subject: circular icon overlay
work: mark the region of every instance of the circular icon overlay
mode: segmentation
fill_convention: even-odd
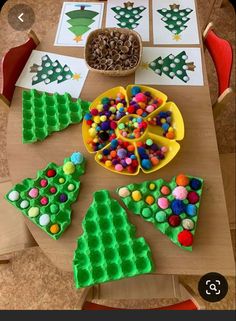
[[[224,276],[220,274],[215,272],[210,272],[212,273],[208,273],[201,277],[201,278],[198,284],[198,289],[199,293],[204,300],[211,302],[217,302],[223,299],[226,295],[228,291],[228,285],[227,281]]]
[[[14,29],[18,31],[23,31],[29,29],[33,24],[35,20],[35,15],[33,9],[29,6],[25,4],[17,4],[10,9],[8,13],[8,22],[11,26]]]

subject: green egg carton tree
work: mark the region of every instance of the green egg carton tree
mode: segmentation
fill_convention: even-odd
[[[74,275],[76,288],[81,288],[104,282],[130,277],[142,274],[149,273],[153,270],[153,266],[150,248],[143,237],[135,238],[135,227],[129,221],[126,212],[116,200],[111,198],[107,190],[101,190],[94,193],[92,203],[87,211],[86,215],[82,223],[83,233],[77,240],[77,247],[74,254],[73,265]]]
[[[180,174],[169,182],[167,182],[162,179],[147,181],[140,184],[130,184],[117,189],[117,192],[127,208],[135,214],[140,215],[145,221],[150,222],[165,235],[167,235],[173,243],[186,250],[192,251],[192,244],[197,225],[203,181],[201,178]]]
[[[54,163],[49,163],[46,168],[38,171],[35,179],[29,178],[24,179],[21,183],[15,185],[5,196],[6,200],[22,212],[21,213],[29,219],[54,239],[58,239],[64,232],[71,222],[71,205],[77,200],[80,187],[79,177],[85,172],[85,160],[82,154],[78,152],[74,152],[70,158],[65,158],[63,166],[59,166]]]
[[[39,92],[33,89],[29,91],[24,90],[22,94],[22,106],[23,110],[22,121],[22,128],[23,132],[22,137],[23,143],[33,143],[37,141],[42,141],[54,132],[63,130],[71,124],[80,123],[89,108],[90,102],[81,100],[80,98],[75,101],[72,100],[70,94],[66,93],[64,95],[54,94],[52,95],[46,92]]]

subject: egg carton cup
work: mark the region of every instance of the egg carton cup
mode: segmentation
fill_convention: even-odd
[[[48,136],[55,132],[63,130],[71,124],[80,123],[84,115],[88,110],[90,102],[81,100],[80,98],[75,101],[72,100],[70,94],[66,93],[63,96],[56,93],[52,95],[46,92],[39,92],[34,89],[28,91],[24,90],[22,93],[22,106],[23,110],[22,115],[22,137],[23,143],[33,143],[37,141],[43,141]]]
[[[153,265],[150,248],[143,237],[135,238],[135,227],[129,221],[126,212],[117,201],[111,198],[107,190],[101,190],[93,193],[93,201],[88,210],[82,223],[83,233],[77,240],[77,247],[74,253],[73,266],[74,276],[76,288],[81,288],[91,286],[96,284],[149,273],[153,270]]]
[[[108,167],[99,160],[99,154],[101,154],[103,150],[110,147],[110,143],[108,140],[106,144],[100,151],[93,151],[90,145],[87,143],[91,138],[89,134],[89,130],[90,126],[83,119],[82,129],[83,141],[89,153],[94,153],[96,162],[105,168],[115,173],[123,175],[138,175],[140,169],[146,174],[154,172],[167,165],[176,155],[180,149],[180,145],[177,141],[183,140],[184,136],[184,122],[180,111],[174,102],[167,102],[167,96],[163,93],[151,87],[138,85],[140,87],[142,92],[149,91],[151,95],[162,99],[163,103],[151,113],[142,119],[148,122],[148,119],[155,117],[161,112],[171,111],[172,122],[171,124],[175,133],[175,139],[169,139],[163,136],[164,132],[160,126],[148,125],[145,131],[140,138],[130,139],[122,136],[119,132],[118,125],[115,130],[116,136],[117,138],[134,145],[135,149],[135,154],[139,162],[139,166],[135,172],[131,173],[126,170],[119,172],[114,169],[114,167]],[[141,165],[140,158],[138,154],[137,147],[137,142],[145,142],[149,137],[159,146],[167,146],[168,150],[163,159],[155,166],[149,170],[144,169]],[[96,107],[104,97],[116,98],[117,93],[122,93],[125,97],[126,102],[128,104],[132,97],[131,92],[132,88],[137,85],[130,85],[125,88],[120,86],[110,89],[99,96],[90,104],[89,111]],[[129,114],[116,121],[119,124],[123,122],[129,117],[141,117],[135,114]]]
[[[85,173],[85,160],[80,164],[75,166],[75,172],[70,175],[66,175],[63,170],[63,166],[59,167],[54,163],[50,163],[43,169],[38,171],[36,179],[26,178],[21,183],[17,184],[6,194],[5,199],[19,210],[25,216],[55,240],[61,237],[64,232],[71,222],[71,204],[77,200],[79,194],[80,186],[79,177]],[[50,222],[45,226],[40,225],[39,220],[42,214],[48,214],[50,218]],[[9,198],[9,194],[13,191],[17,191],[20,195],[18,200],[12,202]],[[28,213],[29,209],[36,207],[39,209],[39,214],[35,217],[30,217]],[[28,193],[33,188],[38,188],[38,196],[35,198],[31,198]],[[54,224],[58,224],[60,228],[59,232],[55,234],[50,232],[50,227]],[[59,196],[65,192],[68,198],[66,202],[60,203]],[[52,169],[56,171],[56,175],[53,177],[47,177],[46,175],[47,171]],[[48,204],[44,206],[39,202],[42,197],[48,197]],[[29,202],[28,208],[23,208],[20,206],[21,202],[25,200]],[[53,213],[51,209],[51,205],[58,205],[58,213]],[[43,179],[47,179],[48,183],[46,187],[41,187],[40,182]],[[55,187],[57,191],[54,195],[49,191],[51,187]],[[75,187],[73,191],[69,191],[68,187],[71,183]],[[64,159],[64,164],[70,161],[70,158]],[[65,179],[64,183],[59,183],[60,178]]]
[[[170,203],[176,199],[172,193],[173,189],[178,186],[176,182],[176,177],[173,177],[171,181],[168,182],[162,179],[146,181],[142,183],[138,184],[131,184],[118,188],[117,191],[118,195],[120,189],[125,187],[130,191],[130,195],[126,197],[120,197],[123,202],[126,206],[133,214],[140,215],[144,220],[153,224],[156,228],[169,237],[171,241],[180,247],[185,250],[192,251],[192,246],[183,246],[179,243],[178,238],[178,234],[184,230],[183,226],[181,225],[174,227],[170,226],[168,222],[168,217],[172,214],[172,209],[169,207],[164,210],[159,207],[157,203],[158,198],[162,197],[166,197]],[[200,205],[202,192],[202,187],[198,190],[194,190],[188,185],[186,187],[187,191],[195,191],[199,197],[199,201],[195,205],[197,209],[196,214],[197,215],[191,216],[184,212],[180,214],[181,221],[184,219],[191,219],[194,223],[194,228],[190,231],[194,237],[196,230],[197,224]],[[155,214],[161,211],[165,211],[167,215],[167,219],[162,223],[158,222],[155,218]],[[142,195],[142,199],[139,201],[133,201],[131,194],[134,191],[140,191]],[[152,215],[149,217],[144,217],[142,214],[143,209],[148,207],[151,209]],[[152,205],[148,205],[145,200],[148,195],[154,196],[155,201]],[[163,195],[161,192],[161,188],[166,185],[171,191],[169,195]],[[190,179],[194,178],[199,180],[203,185],[203,179],[198,177],[186,176]],[[155,190],[150,190],[149,187],[152,183],[156,185]],[[183,201],[186,206],[188,204],[188,200],[186,199]]]

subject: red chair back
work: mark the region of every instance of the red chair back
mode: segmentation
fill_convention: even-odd
[[[218,87],[219,97],[229,86],[230,88],[230,80],[232,68],[233,58],[233,52],[231,44],[227,41],[217,36],[213,30],[209,30],[205,38],[205,45],[207,48],[213,60],[216,69],[218,80]]]
[[[176,304],[164,307],[148,309],[142,309],[145,310],[198,310],[198,308],[191,299],[184,301]],[[101,305],[100,305],[90,302],[85,302],[84,306],[83,306],[82,310],[128,310],[126,309],[117,308]],[[141,309],[136,309],[139,310],[143,310]]]
[[[1,64],[1,72],[2,82],[0,92],[1,95],[10,103],[12,99],[15,87],[15,84],[21,73],[33,49],[37,48],[37,44],[31,36],[27,42],[17,47],[12,48],[6,53],[2,59]]]

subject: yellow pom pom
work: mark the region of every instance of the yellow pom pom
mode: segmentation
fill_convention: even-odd
[[[173,127],[169,127],[168,130],[169,132],[173,132],[174,131]]]
[[[119,103],[116,105],[117,109],[124,107],[125,106],[121,103]]]
[[[106,121],[107,117],[104,115],[103,114],[100,118],[100,119],[102,122]]]
[[[95,137],[97,133],[95,129],[96,128],[90,128],[89,130],[89,134],[91,137]]]
[[[166,119],[162,118],[161,121],[162,124],[166,123]]]
[[[137,190],[132,192],[132,197],[134,201],[140,201],[142,199],[142,195],[141,195],[140,191]]]
[[[69,161],[65,163],[63,167],[63,170],[66,175],[69,175],[74,173],[75,171],[75,165],[71,162]]]
[[[151,190],[155,190],[156,186],[154,183],[150,183],[149,188]]]
[[[93,119],[96,124],[99,124],[100,122],[100,116],[95,116],[94,119]]]
[[[112,164],[113,163],[109,160],[108,159],[105,163],[105,166],[110,167]]]
[[[59,177],[59,183],[62,184],[65,182],[65,179],[61,177],[60,179]]]
[[[101,104],[97,106],[97,109],[99,112],[103,110],[103,105]]]

